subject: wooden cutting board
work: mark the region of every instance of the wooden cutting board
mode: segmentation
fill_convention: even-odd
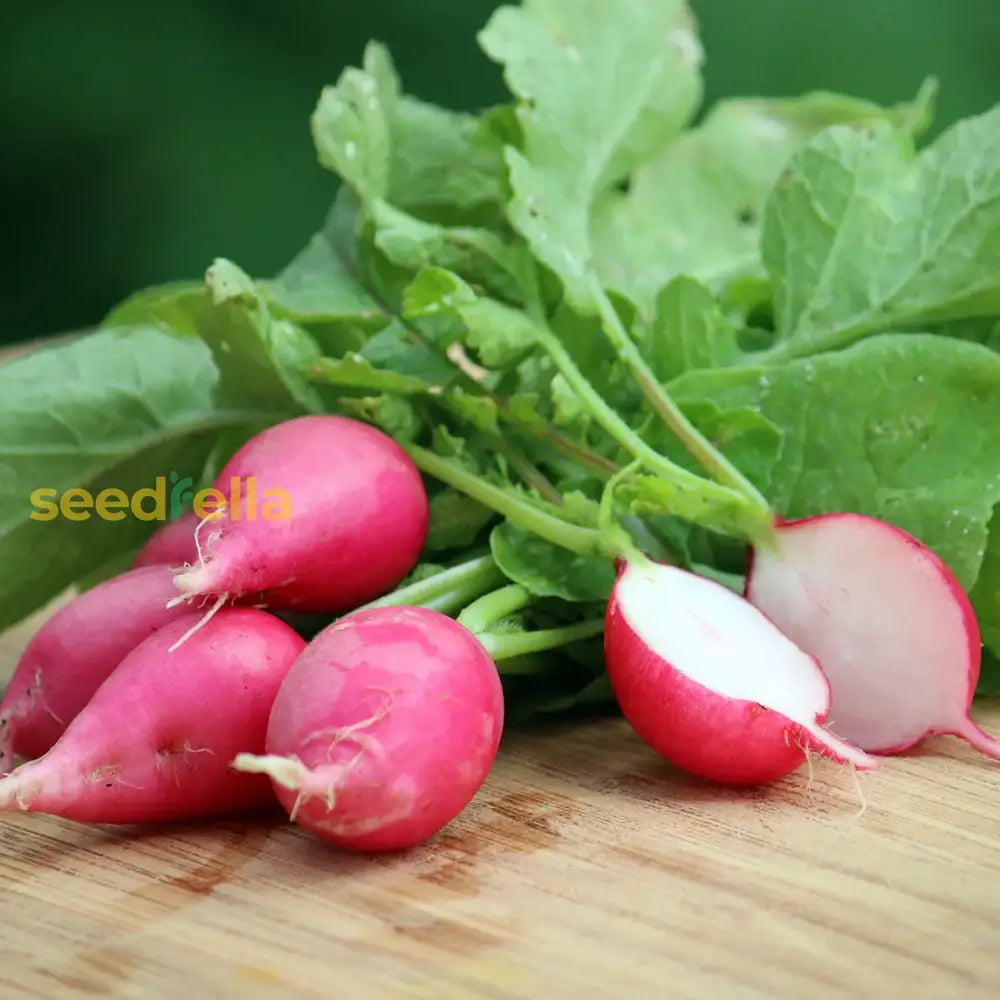
[[[1000,768],[947,737],[927,742],[921,753],[890,759],[880,773],[857,776],[820,761],[768,790],[734,791],[711,787],[679,775],[639,743],[620,720],[509,733],[494,771],[473,805],[434,842],[403,856],[372,858],[339,854],[274,815],[151,829],[87,827],[27,813],[0,818],[0,998],[92,997],[371,1000],[586,1000],[877,997],[994,997],[1000,994]],[[0,639],[0,677],[9,671],[28,634],[24,628]],[[979,721],[1000,731],[1000,705],[978,711]]]
[[[889,760],[881,772],[858,777],[821,761],[767,790],[735,791],[711,787],[676,773],[646,749],[618,719],[507,734],[495,770],[473,805],[434,842],[402,856],[371,858],[340,854],[291,826],[282,814],[152,829],[88,827],[29,814],[0,817],[0,999],[85,997],[370,1000],[655,1000],[684,997],[692,1000],[994,997],[1000,995],[1000,768],[951,738],[928,741],[920,752]],[[12,668],[39,617],[0,639],[0,684]],[[1000,732],[1000,704],[978,709],[979,722]]]

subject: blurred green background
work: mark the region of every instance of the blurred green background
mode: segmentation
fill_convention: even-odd
[[[480,54],[473,37],[495,4],[490,0],[171,0],[140,5],[131,0],[42,0],[34,4],[9,4],[0,18],[0,162],[8,259],[0,277],[3,311],[0,341],[12,342],[92,324],[126,294],[149,283],[199,276],[215,255],[229,256],[258,276],[273,273],[295,252],[322,219],[336,182],[314,163],[307,122],[321,86],[334,80],[345,63],[356,62],[369,36],[389,44],[408,91],[450,107],[474,109],[503,98],[500,75]],[[1000,6],[993,0],[693,0],[707,54],[707,102],[729,94],[779,95],[826,87],[889,103],[908,98],[928,73],[941,80],[936,128],[1000,102]]]

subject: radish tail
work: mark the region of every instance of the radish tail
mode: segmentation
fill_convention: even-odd
[[[810,738],[812,745],[812,749],[821,753],[825,756],[832,757],[842,762],[851,764],[856,768],[862,770],[878,769],[881,765],[878,759],[866,753],[857,747],[841,739],[828,730],[816,725],[804,724],[803,728]]]
[[[995,760],[1000,760],[1000,741],[980,728],[970,719],[966,719],[961,726],[954,730],[954,734],[966,740],[972,747]]]

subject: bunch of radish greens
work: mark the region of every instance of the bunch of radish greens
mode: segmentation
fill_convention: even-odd
[[[862,769],[937,732],[958,735],[995,758],[1000,746],[969,720],[974,694],[1000,693],[1000,432],[1000,108],[958,123],[927,144],[935,84],[893,108],[834,94],[723,101],[699,117],[702,54],[692,16],[680,0],[530,0],[496,11],[477,41],[503,69],[512,100],[472,117],[406,95],[385,49],[375,43],[321,95],[310,122],[319,162],[341,180],[324,224],[277,277],[256,280],[226,258],[213,261],[203,281],[146,288],[114,309],[98,331],[0,370],[0,624],[14,623],[72,584],[82,591],[32,641],[0,708],[0,771],[28,759],[0,782],[0,804],[96,821],[143,821],[245,808],[277,794],[296,820],[351,848],[390,849],[424,840],[465,807],[491,768],[504,722],[618,706],[640,737],[673,763],[707,779],[744,785],[772,781],[797,769],[811,751]],[[183,517],[159,529],[138,519],[33,522],[27,500],[36,487],[136,490],[167,470],[226,491],[234,477],[291,493],[291,520]]]

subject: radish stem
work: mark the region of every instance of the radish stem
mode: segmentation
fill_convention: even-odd
[[[420,606],[447,613],[459,610],[489,589],[503,582],[505,578],[489,554],[438,572],[424,579],[397,589],[357,609],[358,611],[381,607],[398,606]]]
[[[523,587],[517,584],[511,584],[486,594],[469,604],[458,616],[458,622],[476,634],[484,633],[499,620],[524,608],[531,600],[531,594]]]
[[[455,462],[420,446],[409,444],[404,446],[418,468],[503,515],[519,526],[556,545],[582,555],[604,555],[613,559],[619,552],[599,530],[576,525],[546,512],[507,489],[494,485]]]
[[[690,453],[721,484],[745,495],[749,501],[769,511],[769,504],[752,483],[710,443],[686,417],[656,378],[644,360],[638,348],[624,327],[618,314],[603,288],[598,282],[594,282],[594,290],[604,331],[615,350],[628,366],[647,401],[664,423],[681,441]]]
[[[604,627],[604,619],[594,619],[563,627],[541,630],[501,634],[489,633],[477,637],[495,662],[532,653],[541,652],[599,635]],[[510,667],[500,668],[501,674],[512,674],[531,671],[519,671]]]

